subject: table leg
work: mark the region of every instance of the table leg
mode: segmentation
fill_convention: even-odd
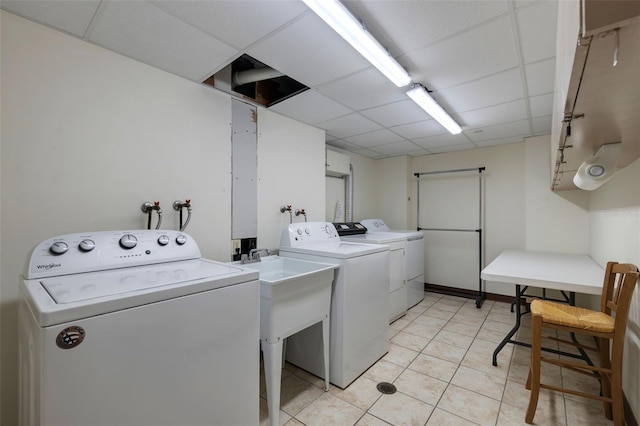
[[[521,322],[521,306],[520,302],[521,294],[521,286],[518,284],[516,284],[516,301],[515,305],[516,313],[516,322],[515,326],[511,329],[507,335],[501,342],[495,350],[493,354],[493,366],[497,366],[497,358],[498,354],[506,344],[510,342],[513,336],[518,330],[520,326]]]

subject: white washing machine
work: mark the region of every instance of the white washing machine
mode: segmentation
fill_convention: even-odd
[[[187,234],[169,230],[137,230],[133,231],[107,231],[71,234],[49,239],[36,246],[27,260],[23,277],[19,285],[22,297],[19,316],[20,425],[25,426],[201,425],[208,424],[241,425],[259,424],[259,360],[260,292],[257,272],[202,259],[197,243]]]
[[[394,230],[389,228],[382,219],[366,219],[359,222],[363,225],[370,231],[379,232],[388,232],[404,234],[407,238],[407,246],[406,250],[407,258],[406,266],[407,284],[407,309],[412,307],[424,299],[424,267],[425,255],[424,232],[415,230]]]
[[[332,291],[330,325],[330,382],[341,388],[345,388],[379,359],[387,353],[389,348],[388,337],[389,324],[388,317],[388,306],[389,246],[342,242],[333,224],[326,222],[292,223],[281,232],[280,256],[309,260],[338,265]],[[316,324],[288,338],[286,353],[287,361],[323,378],[322,327]]]
[[[375,232],[367,231],[365,227],[356,222],[349,223],[334,223],[342,241],[346,241],[373,244],[381,244],[390,246],[389,264],[389,321],[392,322],[406,314],[407,308],[407,286],[406,265],[407,259],[406,254],[407,242],[407,238],[404,234],[387,232]]]

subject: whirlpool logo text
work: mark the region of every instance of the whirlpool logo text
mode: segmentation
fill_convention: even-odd
[[[39,270],[48,270],[62,266],[61,265],[61,263],[50,263],[48,264],[44,264],[36,265],[36,268]]]

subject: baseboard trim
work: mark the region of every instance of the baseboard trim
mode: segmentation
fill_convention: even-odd
[[[474,290],[456,288],[452,287],[439,285],[435,284],[425,283],[424,286],[425,291],[433,292],[435,293],[472,299],[477,299],[478,295],[478,291]],[[508,303],[512,303],[514,296],[509,296],[484,292],[483,294],[486,300],[490,300]],[[524,297],[520,303],[524,304]]]
[[[476,299],[478,296],[478,292],[473,290],[463,289],[427,283],[424,283],[424,290],[435,293],[461,297],[472,299]],[[628,400],[625,395],[623,395],[624,405],[624,415],[626,426],[640,426],[635,416]],[[490,300],[507,303],[511,303],[515,297],[490,293],[484,293],[486,300]],[[524,297],[521,301],[522,305],[526,303]]]

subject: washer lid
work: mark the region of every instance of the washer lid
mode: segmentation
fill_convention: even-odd
[[[39,324],[45,326],[85,318],[178,297],[229,286],[258,279],[258,272],[202,259],[194,259],[167,263],[94,272],[22,281],[21,289]]]
[[[357,257],[389,250],[389,246],[377,244],[371,244],[337,241],[337,242],[310,244],[293,248],[291,247],[281,247],[279,251],[286,252],[292,252],[316,255],[324,257],[341,258],[348,258]]]
[[[388,232],[368,232],[365,234],[355,235],[341,236],[341,240],[346,241],[367,243],[376,244],[386,244],[390,243],[403,242],[407,241],[407,237],[405,234]]]
[[[205,279],[213,279],[217,277],[237,273],[239,269],[222,264],[206,263],[196,260],[190,261],[172,262],[163,264],[151,265],[145,267],[127,268],[98,272],[48,278],[40,280],[40,283],[51,297],[57,304],[64,304],[111,296],[148,290],[164,286]],[[189,294],[189,289],[185,287],[185,294]]]

